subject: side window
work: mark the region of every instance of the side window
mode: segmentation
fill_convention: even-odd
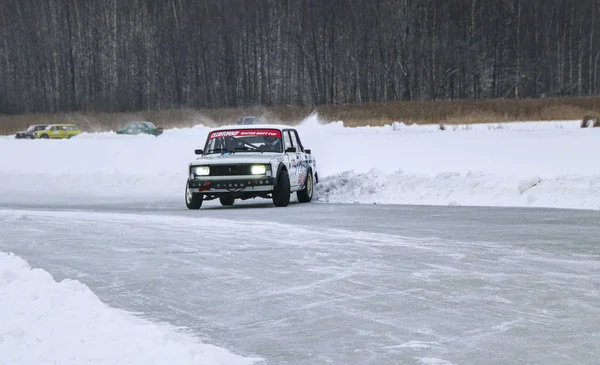
[[[300,148],[297,140],[295,131],[291,130],[289,132],[291,136],[291,138],[292,146],[296,148],[297,152],[301,151],[301,148]]]
[[[298,149],[299,152],[304,152],[304,149],[298,134],[296,130],[294,130],[290,132],[292,134],[294,138],[297,143],[296,145]]]
[[[291,140],[289,134],[289,130],[288,132],[287,130],[283,132],[284,150],[284,151],[291,147],[292,147]]]

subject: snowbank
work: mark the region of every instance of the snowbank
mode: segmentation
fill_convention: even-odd
[[[84,285],[77,281],[67,280],[56,282],[48,272],[38,269],[33,269],[22,259],[13,255],[0,252],[0,363],[14,365],[29,364],[98,364],[138,364],[142,365],[157,364],[204,364],[242,365],[255,363],[258,359],[237,356],[224,349],[201,343],[191,335],[168,326],[151,323],[126,312],[106,306]]]
[[[419,174],[407,174],[400,170],[394,173],[388,174],[373,170],[366,173],[358,173],[349,171],[325,177],[315,197],[316,201],[335,203],[380,204],[393,204],[495,206],[560,207],[578,209],[600,209],[600,175],[590,176],[567,175],[544,178],[537,176],[526,178],[498,176],[482,173],[441,173],[434,176]]]
[[[443,131],[437,126],[421,126],[398,123],[382,127],[345,128],[342,122],[323,124],[314,114],[298,126],[304,145],[312,149],[318,163],[322,185],[317,186],[318,202],[355,203],[383,203],[523,206],[600,209],[600,195],[598,191],[600,172],[597,161],[597,145],[600,138],[600,128],[579,129],[579,121],[538,122],[449,126]],[[194,149],[202,147],[209,129],[203,125],[192,128],[167,130],[161,137],[117,135],[113,133],[83,134],[70,140],[20,140],[0,137],[0,204],[22,202],[75,203],[112,200],[124,202],[143,201],[182,201],[188,163],[195,158]]]

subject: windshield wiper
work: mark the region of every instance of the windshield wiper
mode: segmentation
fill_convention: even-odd
[[[241,147],[237,147],[233,149],[236,151],[256,151],[257,149],[257,148]]]
[[[218,149],[214,149],[210,150],[207,152],[205,153],[208,154],[223,152],[226,152],[227,150],[228,149],[219,148]]]

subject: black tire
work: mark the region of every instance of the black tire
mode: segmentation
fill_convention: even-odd
[[[49,139],[49,136],[46,134],[42,134],[40,138],[45,139]]]
[[[274,205],[278,207],[284,207],[289,204],[291,192],[290,185],[289,175],[286,169],[282,169],[279,174],[275,188],[272,197]]]
[[[226,206],[231,206],[234,204],[235,200],[235,198],[228,196],[224,196],[219,198],[221,205]]]
[[[202,194],[196,193],[191,192],[189,188],[189,179],[186,184],[185,199],[187,208],[190,209],[200,209],[200,206],[201,208],[203,202],[203,198]]]
[[[305,188],[302,190],[297,191],[297,197],[299,202],[303,203],[307,203],[311,201],[313,197],[314,186],[314,182],[313,178],[312,171],[309,170],[307,175],[306,178],[305,184]]]

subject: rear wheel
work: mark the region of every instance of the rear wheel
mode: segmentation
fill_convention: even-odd
[[[229,206],[233,205],[235,200],[233,197],[225,196],[219,198],[221,205],[225,206]]]
[[[186,190],[185,195],[186,205],[188,209],[199,209],[202,205],[203,200],[203,196],[199,193],[195,193],[190,189],[189,184],[189,179],[186,184]]]
[[[290,200],[290,184],[289,175],[286,169],[282,169],[279,174],[275,188],[272,197],[274,205],[278,207],[284,207],[288,205]]]
[[[298,201],[302,203],[306,203],[311,201],[313,196],[313,186],[314,188],[312,172],[308,170],[308,173],[306,177],[305,188],[302,190],[298,190],[297,195]]]

